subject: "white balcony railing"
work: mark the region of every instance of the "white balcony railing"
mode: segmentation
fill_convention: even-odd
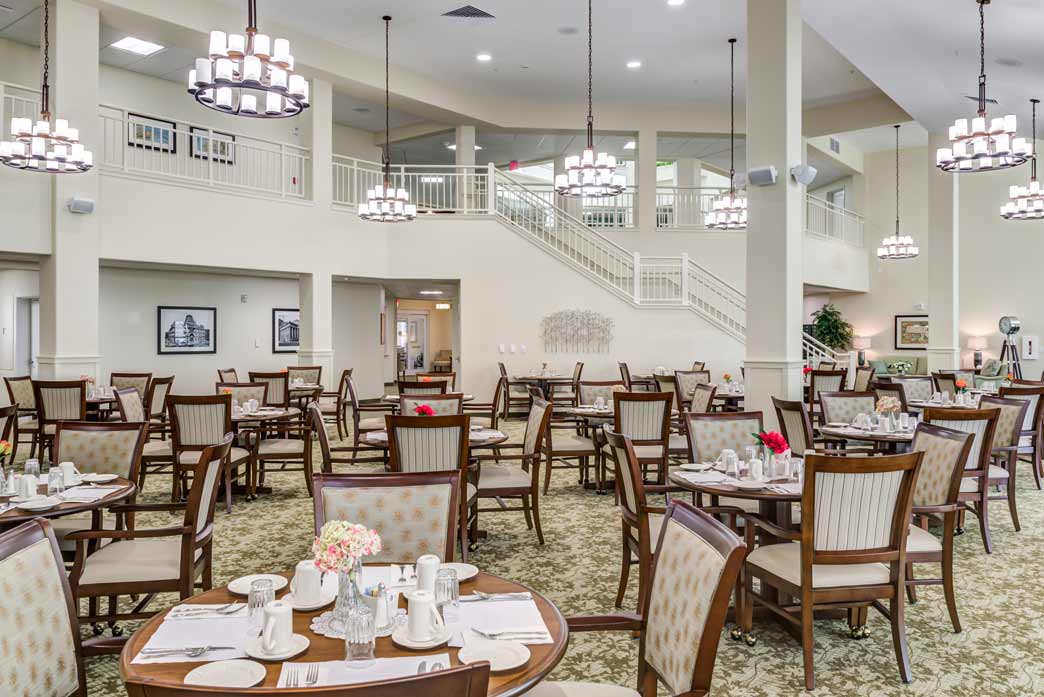
[[[106,171],[173,180],[184,184],[253,195],[274,196],[286,199],[305,199],[310,197],[310,150],[291,144],[257,138],[189,123],[172,121],[164,117],[136,114],[117,107],[103,105],[100,110],[102,142],[95,148],[95,161]]]
[[[15,118],[30,118],[35,121],[39,118],[40,102],[39,90],[37,90],[9,83],[0,82],[0,125],[4,139],[8,138],[10,119]]]
[[[706,214],[711,211],[714,199],[728,191],[728,189],[709,187],[673,187],[657,186],[657,211],[656,224],[657,228],[678,229],[706,229],[704,222]]]
[[[487,166],[423,165],[393,165],[391,169],[394,184],[410,192],[410,200],[417,205],[419,211],[426,213],[489,214],[488,189],[489,171]],[[383,182],[382,164],[359,159],[335,155],[333,159],[333,204],[353,209],[366,200],[366,191]]]
[[[864,244],[864,220],[862,216],[854,212],[809,194],[806,198],[805,225],[805,233],[844,242],[853,246],[862,248]]]
[[[548,205],[556,206],[568,212],[575,218],[590,227],[603,229],[618,228],[635,228],[636,195],[636,187],[628,187],[622,194],[611,197],[594,197],[568,198],[557,195],[552,184],[532,183],[526,181],[525,186],[527,190],[544,200]]]

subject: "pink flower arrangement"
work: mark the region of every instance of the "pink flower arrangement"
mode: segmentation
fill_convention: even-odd
[[[321,571],[326,572],[351,571],[357,561],[364,557],[379,553],[382,549],[382,542],[377,532],[362,525],[334,520],[324,524],[312,547],[316,567]]]
[[[421,404],[416,407],[414,411],[419,416],[433,416],[435,412],[431,406],[427,404]]]
[[[954,384],[955,388],[958,393],[964,393],[968,387],[968,383],[965,380],[961,379],[955,381]]]
[[[789,446],[784,436],[778,432],[773,431],[771,432],[764,432],[753,434],[760,444],[770,449],[776,454],[781,454],[788,450]]]

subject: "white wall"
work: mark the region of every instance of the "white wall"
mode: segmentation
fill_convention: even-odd
[[[333,287],[333,335],[335,376],[329,380],[324,377],[324,382],[330,390],[344,369],[353,368],[353,380],[359,399],[373,399],[384,395],[384,358],[379,335],[382,292],[377,284],[347,283],[337,282]]]
[[[18,298],[38,298],[39,286],[39,273],[34,270],[19,270],[14,269],[0,271],[0,377],[10,377],[24,374],[22,367],[17,363],[19,335],[18,314]],[[6,390],[1,390],[3,405],[8,403]]]
[[[333,154],[338,155],[358,158],[374,162],[381,162],[381,147],[374,145],[374,133],[336,123],[333,126]]]

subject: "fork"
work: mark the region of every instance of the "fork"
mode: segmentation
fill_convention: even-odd
[[[295,688],[299,686],[298,668],[290,668],[287,673],[286,686],[288,688]]]
[[[198,646],[196,647],[188,647],[177,649],[144,649],[141,651],[142,655],[153,657],[158,656],[177,655],[184,654],[191,658],[195,658],[212,651],[221,650],[233,650],[237,647],[219,646]]]
[[[187,616],[195,616],[211,614],[226,615],[234,614],[243,608],[243,605],[234,601],[226,605],[216,608],[197,608],[185,607],[185,609],[175,609],[172,614],[176,617]]]
[[[317,684],[319,677],[319,663],[314,663],[309,666],[306,677],[305,684],[307,686],[313,686]]]
[[[493,640],[509,640],[538,639],[545,640],[549,638],[548,632],[535,630],[531,631],[522,630],[512,631],[486,632],[472,627],[471,630],[483,638]]]

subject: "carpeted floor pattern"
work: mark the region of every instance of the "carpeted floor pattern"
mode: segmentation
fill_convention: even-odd
[[[1044,592],[1036,585],[1044,575],[1044,520],[1044,493],[1037,491],[1026,465],[1019,476],[1018,501],[1024,529],[1016,534],[1003,502],[991,507],[995,552],[985,555],[974,518],[969,518],[968,532],[957,538],[957,595],[964,632],[953,634],[939,587],[919,588],[919,602],[907,608],[907,627],[914,677],[911,686],[900,683],[887,620],[871,610],[868,640],[852,640],[843,621],[818,621],[815,628],[817,697],[906,695],[921,697],[964,695],[995,697],[1044,694]],[[475,549],[472,559],[482,570],[526,583],[555,602],[566,616],[612,613],[620,562],[620,522],[611,496],[599,496],[578,486],[575,470],[555,470],[550,493],[540,501],[546,544],[541,547],[519,513],[485,514],[481,522],[491,535]],[[250,503],[236,499],[232,515],[216,514],[214,581],[217,586],[246,573],[287,570],[309,554],[313,525],[312,504],[299,473],[269,476],[275,492]],[[714,696],[769,697],[805,694],[799,644],[772,622],[754,624],[759,641],[753,649],[722,634],[712,692]],[[626,633],[573,634],[568,652],[550,678],[594,681],[635,686],[638,643]],[[87,660],[88,686],[91,697],[125,696],[115,656]],[[156,478],[139,500],[163,500],[167,492],[165,479]],[[525,424],[517,419],[501,426],[519,443]],[[139,517],[139,527],[169,525],[169,517]],[[636,573],[632,573],[625,609],[635,609]],[[153,607],[164,608],[174,599],[160,596]]]

